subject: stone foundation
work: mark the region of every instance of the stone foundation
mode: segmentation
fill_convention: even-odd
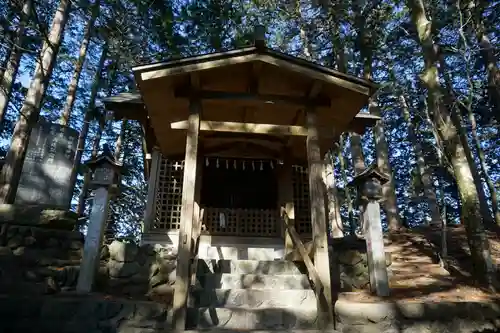
[[[352,302],[339,300],[334,306],[338,331],[344,333],[375,333],[379,332],[390,333],[442,333],[447,332],[452,333],[500,333],[500,302],[427,302],[397,301],[392,302],[366,303]]]
[[[152,302],[147,302],[120,300],[105,299],[93,297],[64,297],[47,296],[23,298],[19,297],[0,298],[0,310],[1,332],[44,333],[99,333],[110,332],[133,333],[146,333],[163,332],[167,324],[168,312],[166,306]]]
[[[102,247],[100,265],[95,286],[96,294],[81,296],[74,293],[83,249],[83,234],[72,230],[77,220],[66,212],[42,213],[43,218],[32,218],[17,209],[15,215],[22,220],[18,223],[10,218],[4,218],[0,208],[0,332],[46,333],[53,332],[67,333],[100,332],[144,333],[168,331],[176,261],[176,251],[170,246],[149,245],[139,246],[134,244],[115,241]],[[350,302],[341,298],[335,303],[336,332],[349,333],[412,333],[429,332],[491,333],[499,332],[500,304],[495,303],[451,302],[428,303],[408,302],[392,302],[368,303]],[[308,299],[295,296],[308,292],[309,281],[299,274],[293,278],[286,274],[279,279],[277,267],[289,265],[298,270],[293,262],[238,261],[224,261],[210,262],[215,277],[204,281],[205,287],[224,288],[224,293],[216,292],[211,299],[220,306],[240,302],[242,292],[227,293],[234,288],[244,290],[244,296],[252,299],[256,308],[250,315],[242,316],[241,310],[237,315],[245,319],[248,327],[276,328],[276,322],[309,324],[308,313],[284,307],[279,312],[259,308],[260,302],[266,301],[268,292],[259,291],[258,284],[279,284],[271,289],[279,291],[282,286],[285,295],[291,287],[299,290],[282,299]],[[331,244],[332,276],[334,286],[340,284],[343,290],[367,288],[366,251],[362,242],[345,239]],[[209,307],[203,314],[203,318],[218,313],[222,316],[216,319],[222,324],[227,309]],[[199,306],[210,305],[206,292],[195,300]],[[241,279],[242,274],[252,275]],[[314,328],[314,319],[310,328]]]
[[[107,332],[138,333],[168,332],[171,313],[165,305],[153,302],[104,298],[92,296],[69,297],[45,296],[43,297],[0,297],[0,310],[1,332],[46,333],[86,333],[90,332],[101,333]],[[336,315],[336,330],[329,330],[325,332],[354,333],[442,333],[446,332],[461,333],[500,333],[498,320],[500,312],[497,303],[467,303],[456,302],[427,304],[423,303],[405,303],[401,302],[368,304],[338,301],[335,307]],[[262,323],[266,320],[272,320],[272,313],[266,310],[256,314],[256,320]],[[237,330],[224,329],[226,333],[235,332]],[[318,330],[306,330],[310,332],[321,332]],[[260,332],[271,332],[272,328]],[[211,330],[221,332],[220,328]]]
[[[76,286],[83,251],[84,237],[80,232],[71,230],[76,224],[76,216],[62,211],[43,211],[38,218],[30,218],[33,214],[40,213],[40,209],[30,208],[23,212],[9,205],[3,205],[10,207],[5,214],[0,206],[0,295],[41,295],[72,291]],[[159,299],[166,304],[170,302],[175,274],[176,256],[171,247],[145,245],[140,247],[132,243],[115,241],[108,245],[103,245],[101,252],[101,261],[94,289],[105,294],[142,299]],[[12,219],[9,217],[17,217],[21,222]]]
[[[368,263],[366,247],[365,241],[352,236],[349,236],[341,238],[337,238],[330,241],[329,248],[329,255],[332,280],[332,289],[344,292],[348,292],[364,290],[366,291],[370,290]],[[302,259],[297,249],[296,249],[286,255],[284,259],[296,261],[301,261]],[[309,242],[304,245],[311,259],[313,259],[312,242]],[[392,263],[390,253],[386,253],[386,263],[388,267],[388,274],[391,275],[390,266]]]

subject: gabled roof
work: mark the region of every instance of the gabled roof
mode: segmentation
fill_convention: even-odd
[[[269,64],[278,66],[324,82],[337,85],[367,95],[371,95],[378,87],[374,82],[363,79],[331,69],[327,67],[265,47],[259,47],[253,46],[229,51],[213,53],[179,59],[136,66],[131,69],[140,81],[147,80],[172,75],[181,74],[231,65],[255,61],[261,61]]]
[[[306,126],[305,105],[314,105],[318,124],[338,136],[340,132],[349,131],[363,133],[366,127],[372,126],[379,118],[366,113],[359,113],[378,86],[372,82],[350,75],[258,45],[224,52],[220,52],[136,66],[132,69],[140,93],[124,93],[104,100],[107,109],[114,111],[117,119],[123,118],[140,120],[147,130],[151,126],[147,146],[158,145],[165,155],[183,155],[185,147],[185,133],[168,125],[187,119],[189,114],[189,100],[194,94],[203,101],[203,118],[210,121],[264,124],[280,126]],[[292,136],[283,141],[293,151],[297,158],[305,157],[305,148],[302,137]],[[322,151],[330,147],[336,138],[325,136],[320,143]],[[209,133],[212,141],[223,142],[228,139],[222,135],[228,133]]]

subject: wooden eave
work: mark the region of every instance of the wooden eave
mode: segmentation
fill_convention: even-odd
[[[143,102],[141,94],[137,93],[129,92],[125,92],[117,95],[107,97],[103,99],[104,107],[109,111],[113,111],[115,121],[116,120],[128,119],[137,120],[141,122],[141,123],[147,119],[147,111],[144,102]]]

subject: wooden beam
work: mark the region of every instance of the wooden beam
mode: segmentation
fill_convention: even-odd
[[[151,167],[149,175],[148,184],[148,188],[146,206],[144,220],[143,229],[143,233],[151,231],[151,227],[154,219],[155,214],[156,200],[156,193],[159,175],[160,166],[161,160],[161,154],[159,149],[155,148],[152,154]]]
[[[223,132],[243,133],[254,134],[263,134],[285,136],[300,136],[307,137],[308,131],[306,127],[293,125],[279,125],[271,124],[249,123],[230,122],[212,121],[200,121],[200,131]],[[188,121],[178,121],[170,124],[171,129],[185,130],[188,129]],[[335,136],[335,132],[332,130],[321,129],[322,136],[328,138]]]
[[[192,88],[196,91],[198,91],[201,87],[201,80],[199,74],[200,73],[195,72],[190,74],[190,81]]]
[[[285,138],[279,136],[269,135],[250,133],[245,133],[223,132],[214,132],[203,131],[201,134],[203,139],[212,140],[214,139],[231,141],[244,139],[250,141],[260,143],[262,142],[266,144],[270,143],[285,144],[286,142]]]
[[[214,59],[212,55],[207,55],[198,57],[198,61],[194,61],[191,59],[183,59],[164,67],[161,64],[157,65],[147,65],[134,68],[133,71],[139,75],[142,81],[151,80],[174,75],[180,75],[205,70],[213,69],[221,67],[240,64],[254,61],[259,57],[255,53],[236,55],[234,55],[241,52],[228,52],[229,57],[221,57]]]
[[[245,152],[255,154],[256,151],[262,154],[262,157],[275,158],[277,159],[281,157],[281,151],[262,144],[239,140],[241,141],[234,141],[223,143],[208,147],[204,147],[204,155],[212,155],[233,149],[237,149]]]
[[[262,68],[263,63],[261,62],[252,62],[251,65],[249,78],[248,89],[248,93],[253,94],[258,94],[259,92],[259,80]]]
[[[293,184],[293,170],[291,161],[288,150],[286,151],[284,156],[283,163],[278,169],[278,182],[279,204],[279,208],[282,215],[287,215],[282,217],[287,225],[284,229],[282,235],[284,237],[285,255],[293,251],[293,241],[289,232],[286,232],[290,226],[295,226],[295,216]]]
[[[316,80],[315,79],[307,95],[310,98],[315,98],[321,92],[323,85],[320,81]]]
[[[208,90],[203,90],[195,92],[185,87],[175,89],[174,94],[175,98],[190,98],[195,93],[202,99],[207,100],[241,100],[260,101],[271,104],[280,103],[292,104],[304,106],[307,105],[313,105],[317,107],[322,107],[329,108],[331,105],[331,99],[326,97],[307,98],[300,96],[294,96],[271,94],[262,94],[243,92],[214,91]]]
[[[322,67],[318,65],[318,69],[312,69],[311,66],[304,66],[293,61],[282,59],[270,54],[262,54],[257,57],[257,60],[291,71],[295,72],[301,75],[330,84],[336,85],[367,96],[370,96],[370,88],[366,86],[346,80],[345,78],[339,77],[335,74],[331,73],[327,73],[323,70],[317,70]]]
[[[309,276],[313,282],[315,291],[317,295],[322,293],[324,288],[320,277],[310,257],[308,252],[294,226],[289,222],[285,211],[281,210],[282,219],[284,226],[287,230],[292,241],[294,243],[298,250],[300,257],[305,264],[309,274]]]
[[[188,120],[188,125],[186,139],[186,146],[184,170],[182,194],[181,224],[179,232],[179,239],[175,287],[173,303],[173,329],[177,332],[181,332],[185,330],[186,318],[186,309],[189,290],[190,272],[191,250],[193,242],[192,235],[193,237],[194,216],[196,209],[197,184],[198,152],[200,125],[201,101],[193,98],[190,102],[190,114]]]
[[[306,141],[307,156],[309,173],[309,192],[311,212],[312,234],[314,251],[314,263],[324,289],[318,297],[318,321],[320,328],[329,328],[333,327],[333,307],[332,302],[329,255],[328,251],[327,228],[326,212],[324,203],[325,193],[324,183],[322,178],[323,164],[320,148],[320,136],[317,126],[317,115],[313,106],[306,109],[306,116],[308,129],[308,133]]]

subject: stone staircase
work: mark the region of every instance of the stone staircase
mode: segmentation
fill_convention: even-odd
[[[187,315],[187,330],[199,329],[260,330],[274,329],[279,330],[302,329],[312,329],[316,327],[317,310],[315,294],[309,283],[303,263],[279,260],[271,261],[243,260],[221,260],[199,259],[197,268],[198,284],[191,294]]]

